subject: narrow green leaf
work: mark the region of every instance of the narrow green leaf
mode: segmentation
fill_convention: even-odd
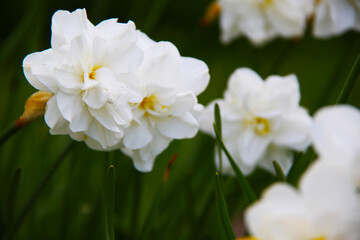
[[[273,163],[274,168],[276,172],[276,174],[278,181],[285,181],[285,176],[282,169],[281,168],[277,161],[274,160]]]
[[[110,165],[107,171],[106,176],[104,189],[105,195],[104,193],[105,213],[105,222],[106,236],[106,240],[115,240],[115,227],[114,223],[115,201],[115,190],[116,176],[115,169],[114,165]]]
[[[220,227],[225,230],[225,234],[227,239],[229,240],[233,240],[236,238],[232,228],[232,226],[229,218],[227,209],[225,201],[223,196],[221,184],[219,174],[217,171],[215,174],[216,175],[215,190],[216,201],[219,213],[221,225]]]
[[[21,170],[22,169],[18,168],[15,173],[12,179],[9,192],[8,194],[7,201],[5,209],[5,225],[6,239],[10,239],[9,240],[13,239],[14,227],[14,216],[15,212],[16,200],[18,192],[19,182],[20,182]]]
[[[300,178],[305,171],[311,163],[315,157],[315,155],[314,151],[311,147],[307,152],[306,154],[300,153],[296,156],[293,164],[288,173],[286,177],[286,181],[296,187],[298,183]]]
[[[228,159],[234,171],[241,188],[242,191],[244,195],[247,205],[249,205],[254,202],[257,198],[253,190],[245,177],[226,148],[219,135],[216,125],[214,123],[214,128],[216,136],[216,140],[217,140]]]
[[[354,87],[356,82],[360,75],[360,54],[359,54],[350,72],[342,89],[336,102],[336,104],[339,104],[346,103],[348,100]]]
[[[219,133],[220,138],[222,139],[222,127],[221,116],[220,109],[218,103],[216,103],[214,108],[214,112],[215,116],[214,117],[215,121],[215,125],[217,126]],[[219,162],[219,172],[221,176],[222,174],[222,152],[220,144],[217,142]]]

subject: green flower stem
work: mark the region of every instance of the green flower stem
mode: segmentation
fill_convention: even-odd
[[[16,207],[16,203],[19,185],[21,174],[21,170],[22,169],[18,168],[15,173],[11,183],[10,188],[8,195],[7,200],[5,211],[5,230],[3,238],[4,239],[12,240],[13,238],[14,229],[13,220]]]
[[[220,227],[225,231],[226,239],[230,240],[234,240],[236,238],[233,230],[232,227],[228,213],[225,201],[222,190],[221,184],[221,180],[217,171],[216,173],[215,190],[217,207],[219,212],[220,222],[221,226]]]
[[[336,104],[342,104],[347,102],[351,94],[356,82],[358,79],[360,75],[360,54],[359,54],[350,72],[344,85],[336,102]]]
[[[137,237],[136,235],[138,228],[137,230],[138,223],[138,219],[140,204],[141,195],[142,187],[142,173],[136,170],[134,182],[134,186],[133,191],[134,191],[133,196],[133,202],[132,200],[133,205],[132,208],[131,229],[130,229],[132,234]]]
[[[47,174],[40,184],[37,187],[35,191],[28,201],[27,202],[21,211],[17,219],[16,220],[14,230],[15,232],[18,228],[19,229],[28,213],[36,201],[38,196],[42,191],[46,185],[50,180],[52,178],[56,171],[64,160],[69,152],[70,152],[77,142],[73,141],[64,149],[64,150],[53,165],[51,167]]]
[[[115,169],[114,165],[110,165],[107,171],[104,189],[105,214],[106,240],[115,240],[115,228],[114,219],[115,205],[114,207],[115,201],[115,190],[116,176]]]
[[[19,127],[18,127],[13,123],[5,129],[0,135],[0,145],[1,147],[3,143],[4,143],[13,135],[21,128]]]

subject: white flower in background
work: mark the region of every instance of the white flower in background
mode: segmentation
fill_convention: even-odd
[[[155,42],[147,37],[144,33],[139,32],[139,45],[144,52],[144,60],[137,72],[142,88],[141,94],[142,98],[140,101],[133,105],[132,109],[134,118],[130,126],[125,131],[122,150],[133,158],[135,166],[139,171],[149,171],[152,169],[155,157],[163,151],[173,139],[193,138],[198,131],[199,124],[194,115],[198,109],[201,109],[201,105],[197,104],[197,95],[201,93],[206,87],[209,81],[208,69],[205,63],[199,60],[188,57],[181,57],[176,47],[169,42]]]
[[[315,14],[313,31],[315,36],[321,38],[325,38],[341,34],[348,30],[353,29],[360,31],[360,0],[316,0]]]
[[[301,181],[300,189],[298,190],[291,186],[284,183],[275,184],[265,191],[261,199],[246,210],[245,218],[247,227],[251,235],[260,240],[355,240],[360,239],[360,202],[356,192],[356,188],[343,171],[340,171],[335,167],[318,162],[305,174]]]
[[[242,35],[244,35],[251,40],[254,44],[259,45],[264,43],[278,36],[286,38],[290,38],[302,36],[306,27],[306,22],[313,9],[313,0],[218,0],[221,7],[220,19],[221,33],[221,40],[226,43]]]
[[[125,127],[129,126],[132,116],[131,109],[129,103],[139,101],[140,95],[136,93],[136,77],[133,72],[141,62],[143,54],[136,44],[137,36],[134,23],[130,21],[126,24],[118,23],[116,19],[110,19],[102,22],[96,26],[90,23],[86,15],[85,9],[71,12],[65,11],[57,11],[52,18],[52,33],[51,42],[52,48],[44,51],[31,54],[26,57],[23,62],[24,73],[31,85],[40,90],[53,93],[53,97],[48,101],[45,116],[45,120],[52,134],[70,134],[75,140],[85,140],[90,147],[97,149],[108,149],[116,146],[123,135]]]
[[[339,106],[325,107],[317,112],[314,117],[314,123],[312,131],[313,143],[316,150],[320,156],[320,160],[328,162],[346,170],[360,188],[360,174],[359,176],[360,168],[360,111],[355,107],[348,105],[337,105]]]
[[[216,100],[207,106],[199,118],[201,125],[201,129],[211,134],[214,134],[212,124],[214,121],[213,112],[214,104],[218,103],[221,111],[222,125],[222,137],[225,145],[234,159],[245,174],[250,174],[256,166],[261,166],[273,172],[272,161],[276,159],[286,173],[292,164],[292,154],[291,150],[304,151],[310,143],[310,138],[311,118],[308,114],[305,109],[299,106],[300,94],[298,82],[295,75],[289,75],[285,77],[275,76],[270,76],[264,82],[259,75],[250,69],[246,68],[240,68],[234,72],[230,78],[224,99]],[[233,173],[232,169],[225,155],[223,153],[223,169],[224,173]]]

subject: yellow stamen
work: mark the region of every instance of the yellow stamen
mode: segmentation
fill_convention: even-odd
[[[269,123],[268,120],[260,117],[256,117],[255,119],[255,123],[254,130],[256,134],[261,135],[265,135],[269,133],[270,129]]]
[[[154,95],[152,95],[148,97],[145,97],[139,105],[139,108],[143,110],[145,110],[149,109],[153,111],[155,111],[155,104],[159,102],[158,101]]]
[[[319,237],[311,239],[312,240],[325,240],[327,239],[323,236],[322,236],[320,237]]]
[[[96,70],[97,70],[102,67],[98,66],[95,66],[95,68],[94,66],[88,76],[90,78],[88,79],[94,80],[96,75]]]

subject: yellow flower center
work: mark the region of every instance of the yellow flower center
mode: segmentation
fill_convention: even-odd
[[[261,8],[262,6],[264,8],[268,6],[273,4],[273,0],[263,0],[259,3]]]
[[[96,66],[92,68],[88,76],[90,78],[88,79],[95,80],[96,73],[96,69],[97,70],[102,67],[99,66]]]
[[[264,118],[258,117],[256,117],[255,120],[254,130],[256,134],[263,136],[269,133],[270,132],[270,128],[268,120]]]
[[[244,237],[238,238],[235,240],[259,240],[259,239],[249,236],[250,237]]]
[[[159,103],[155,96],[153,95],[152,95],[148,97],[144,97],[142,101],[139,105],[139,108],[143,110],[146,110],[151,109],[149,110],[155,111],[155,104]]]
[[[312,240],[325,240],[327,239],[323,236],[322,236],[320,237],[319,237],[311,239]]]

